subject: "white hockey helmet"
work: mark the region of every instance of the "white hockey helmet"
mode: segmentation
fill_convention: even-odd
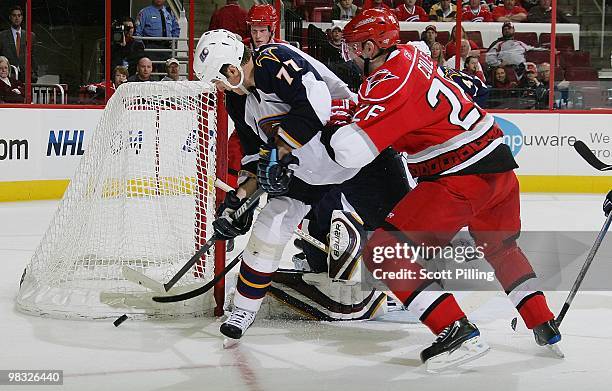
[[[244,52],[244,45],[239,37],[235,34],[227,30],[219,29],[205,32],[200,38],[195,51],[193,68],[196,75],[200,80],[207,82],[221,81],[231,88],[241,88],[244,80],[244,74],[241,65]],[[233,86],[220,71],[222,66],[226,64],[233,65],[239,69],[241,76],[239,83]]]

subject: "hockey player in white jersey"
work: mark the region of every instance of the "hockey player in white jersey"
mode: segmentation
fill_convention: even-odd
[[[349,181],[347,187],[360,186],[358,172],[363,171],[362,179],[374,178],[381,184],[370,190],[371,199],[346,197],[347,210],[351,210],[353,202],[365,221],[383,220],[387,213],[406,191],[400,184],[406,182],[391,166],[396,153],[390,150],[374,163],[378,177],[364,170],[352,170],[341,167],[330,158],[321,139],[329,136],[324,127],[330,120],[332,100],[350,99],[352,94],[345,84],[321,63],[287,44],[273,44],[261,46],[256,57],[232,34],[222,29],[204,33],[197,47],[194,69],[201,80],[214,82],[220,90],[231,90],[239,94],[246,94],[244,121],[266,143],[257,156],[245,156],[243,169],[257,174],[257,180],[252,177],[242,183],[236,194],[227,197],[220,211],[220,217],[213,224],[219,237],[229,239],[248,231],[252,218],[248,217],[235,221],[229,218],[229,212],[238,208],[244,198],[259,185],[269,193],[269,202],[261,211],[255,223],[243,258],[234,298],[234,310],[229,318],[221,327],[221,332],[231,338],[240,338],[253,321],[278,267],[283,250],[292,236],[293,231],[315,204],[337,184]],[[386,297],[381,294],[365,297],[353,316],[367,318],[377,311]],[[282,159],[277,158],[279,152],[275,142],[283,143],[289,149],[295,148],[295,152]],[[374,229],[378,222],[372,222],[370,229]],[[365,203],[375,207],[362,208]]]

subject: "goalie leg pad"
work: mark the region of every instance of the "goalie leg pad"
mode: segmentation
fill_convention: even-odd
[[[356,213],[339,210],[335,210],[332,214],[330,230],[330,249],[328,257],[329,273],[329,278],[347,281],[359,282],[361,277],[361,258],[362,252],[367,240],[367,235],[361,219]]]
[[[322,321],[362,320],[373,319],[386,313],[387,297],[385,293],[373,290],[363,292],[360,284],[354,284],[350,285],[340,281],[333,281],[324,273],[306,273],[290,270],[279,270],[274,274],[272,285],[267,295],[276,300],[267,300],[268,316],[275,317],[308,319]]]

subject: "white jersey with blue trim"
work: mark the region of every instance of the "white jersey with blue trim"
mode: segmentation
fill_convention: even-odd
[[[294,169],[294,175],[308,184],[317,185],[340,183],[353,177],[359,170],[345,168],[336,163],[328,154],[321,140],[321,132],[329,120],[331,112],[331,99],[355,99],[355,96],[342,81],[319,61],[289,45],[276,43],[262,46],[253,58],[254,66],[255,90],[246,97],[245,121],[262,139],[267,141],[269,137],[276,134],[294,149],[293,154],[301,161]]]

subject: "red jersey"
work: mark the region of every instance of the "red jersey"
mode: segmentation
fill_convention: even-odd
[[[505,17],[514,15],[522,13],[526,15],[527,15],[527,11],[523,8],[519,6],[515,6],[511,9],[509,10],[505,8],[507,7],[501,6],[497,6],[497,7],[493,9],[492,16],[494,20],[495,21],[496,21],[501,17]]]
[[[429,21],[429,17],[426,12],[422,7],[415,5],[412,10],[413,11],[409,10],[405,3],[396,8],[394,11],[398,20],[398,21],[417,22],[425,22]]]
[[[442,71],[426,53],[409,44],[399,45],[386,62],[372,73],[361,85],[358,93],[359,103],[350,130],[362,137],[360,141],[348,140],[354,147],[359,144],[366,146],[360,154],[374,154],[374,148],[379,152],[390,146],[408,154],[408,167],[412,175],[421,179],[437,177],[441,175],[464,175],[478,173],[503,172],[517,168],[510,150],[502,141],[503,133],[492,116],[478,106],[453,82],[445,78]],[[346,159],[348,147],[339,140],[332,143],[338,146],[340,159]]]
[[[475,12],[469,6],[463,9],[462,18],[463,21],[476,22],[493,22],[493,17],[491,13],[486,6],[481,5],[479,9]]]
[[[225,29],[239,35],[244,38],[247,37],[247,25],[246,21],[248,12],[237,4],[227,4],[214,12],[211,18],[209,26],[209,30],[220,29]]]

